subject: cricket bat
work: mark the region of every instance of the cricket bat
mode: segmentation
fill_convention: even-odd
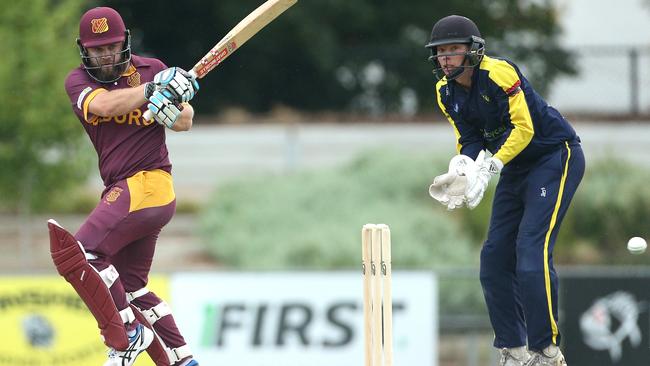
[[[295,4],[298,0],[268,0],[261,5],[242,20],[219,41],[207,54],[203,56],[189,72],[194,77],[201,79],[233,53],[253,36],[286,10]],[[148,109],[143,116],[145,120],[152,119],[152,113]]]

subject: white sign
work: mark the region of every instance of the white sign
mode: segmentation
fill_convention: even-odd
[[[356,272],[253,272],[249,273],[182,273],[173,276],[171,286],[175,318],[199,362],[208,365],[266,366],[271,365],[296,366],[358,366],[363,364],[363,336],[362,275]],[[437,331],[438,327],[437,282],[433,272],[393,272],[392,290],[393,294],[393,336],[395,365],[437,366]]]

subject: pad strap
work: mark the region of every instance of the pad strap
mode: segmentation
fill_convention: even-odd
[[[157,305],[150,309],[146,310],[142,310],[142,313],[150,324],[153,325],[157,321],[163,317],[172,314],[171,309],[167,303],[163,301]]]
[[[189,346],[187,344],[173,349],[167,348],[166,349],[168,357],[170,360],[172,364],[173,364],[187,357],[192,356],[192,354]]]
[[[105,270],[99,271],[99,274],[105,284],[109,289],[117,279],[119,276],[119,274],[113,265],[109,265]]]
[[[119,312],[120,316],[123,322],[123,323],[128,324],[132,323],[135,319],[135,316],[132,309],[129,307],[125,309],[120,311]]]
[[[127,292],[126,294],[128,302],[130,303],[134,300],[150,292],[146,287],[144,287],[140,289],[133,292]]]

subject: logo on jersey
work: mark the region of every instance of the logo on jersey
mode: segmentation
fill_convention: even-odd
[[[145,120],[142,113],[141,109],[136,109],[126,114],[118,116],[108,117],[99,117],[93,118],[85,122],[94,126],[97,126],[104,123],[108,123],[113,122],[119,125],[131,125],[141,127],[146,127],[152,124],[155,120],[152,118],[149,120]]]
[[[140,85],[141,85],[141,76],[137,71],[127,77],[127,84],[131,87],[136,87]]]
[[[541,187],[541,191],[540,196],[542,197],[546,197],[547,193],[547,191],[545,187]]]
[[[96,34],[100,34],[105,32],[109,30],[107,19],[107,18],[103,17],[102,18],[94,19],[91,20],[91,31]]]
[[[507,130],[506,126],[501,125],[493,129],[487,130],[488,129],[483,130],[483,137],[488,141],[492,141],[496,140],[502,136]]]
[[[481,93],[481,97],[488,103],[490,103],[491,99],[488,95],[482,94]]]
[[[118,187],[115,187],[109,191],[105,197],[106,203],[109,204],[115,202],[119,197],[123,189]]]

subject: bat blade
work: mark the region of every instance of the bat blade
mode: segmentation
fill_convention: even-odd
[[[296,3],[298,0],[268,0],[252,12],[242,20],[207,53],[192,69],[198,78],[202,78],[262,29],[281,14]]]
[[[218,43],[188,72],[197,78],[202,78],[267,25],[290,7],[297,3],[297,0],[268,0],[257,8],[243,19],[218,42]],[[143,116],[145,120],[149,120],[153,117],[151,111],[147,110]]]

